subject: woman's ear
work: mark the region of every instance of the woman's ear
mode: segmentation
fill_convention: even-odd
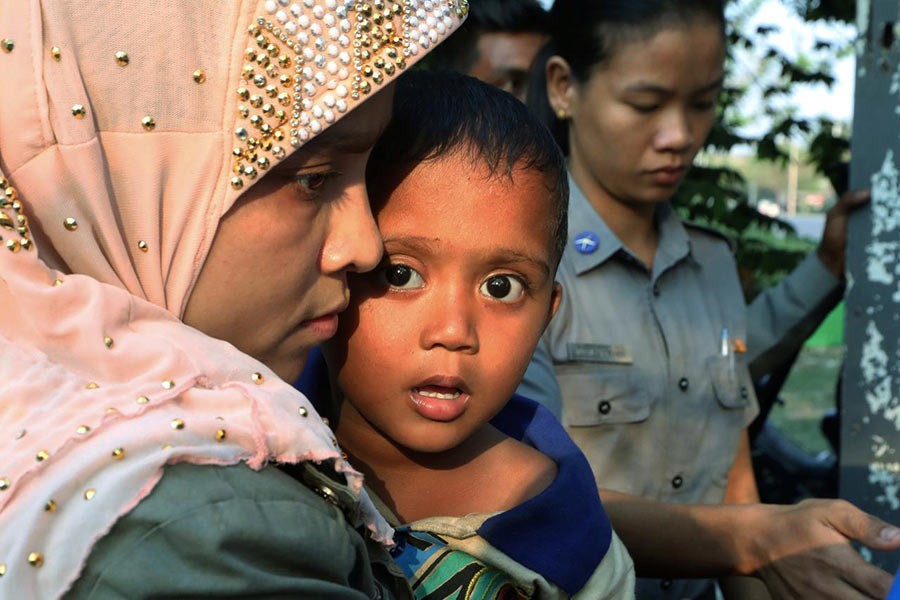
[[[574,79],[571,69],[566,60],[557,55],[549,57],[545,65],[547,86],[548,101],[553,110],[561,120],[569,117],[572,98],[574,92]]]

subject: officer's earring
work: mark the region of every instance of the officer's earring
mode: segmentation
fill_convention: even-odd
[[[566,120],[570,117],[569,116],[566,110],[562,108],[560,108],[556,110],[556,117],[560,120]]]

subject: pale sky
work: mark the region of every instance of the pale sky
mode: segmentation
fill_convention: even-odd
[[[838,23],[819,22],[811,24],[807,23],[795,15],[778,0],[766,0],[753,20],[751,25],[754,29],[759,25],[775,25],[779,27],[780,32],[770,34],[770,38],[783,52],[794,57],[801,53],[810,53],[816,39],[835,41],[840,45],[855,38],[855,27]],[[852,118],[855,75],[855,59],[853,53],[835,61],[833,72],[837,80],[830,90],[824,85],[812,85],[797,86],[793,98],[802,116],[813,117],[821,115],[829,116],[837,121],[849,122]],[[828,59],[827,54],[819,54],[816,59]]]

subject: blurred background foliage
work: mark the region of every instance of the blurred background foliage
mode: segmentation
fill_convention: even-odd
[[[732,239],[748,299],[792,270],[816,246],[813,242],[799,237],[788,222],[759,213],[750,203],[747,180],[737,169],[712,158],[727,155],[737,147],[750,148],[758,160],[786,167],[791,159],[792,146],[803,148],[801,159],[809,162],[815,171],[842,186],[849,150],[849,128],[826,117],[802,118],[789,98],[796,86],[814,84],[832,85],[834,58],[853,51],[852,40],[840,46],[826,39],[816,39],[808,50],[793,57],[787,55],[771,38],[779,30],[773,26],[750,27],[749,22],[761,4],[761,0],[733,1],[729,9],[727,77],[720,104],[720,117],[710,136],[703,154],[690,172],[674,200],[676,207],[685,218],[712,226],[724,232]],[[781,0],[798,16],[808,21],[823,20],[851,25],[855,20],[855,0]],[[740,58],[751,52],[754,58],[752,76],[734,76],[739,69],[747,67]],[[750,122],[764,120],[768,126],[755,135],[746,133]],[[751,95],[757,97],[755,114],[747,114],[745,98]]]

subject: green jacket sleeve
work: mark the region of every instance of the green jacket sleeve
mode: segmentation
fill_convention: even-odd
[[[368,551],[375,550],[345,519],[342,512],[296,480],[272,466],[256,472],[245,465],[224,467],[181,464],[169,467],[153,492],[121,520],[95,546],[80,577],[65,598],[113,599],[126,598],[296,598],[337,599],[392,598],[396,582],[380,582],[374,575]]]

